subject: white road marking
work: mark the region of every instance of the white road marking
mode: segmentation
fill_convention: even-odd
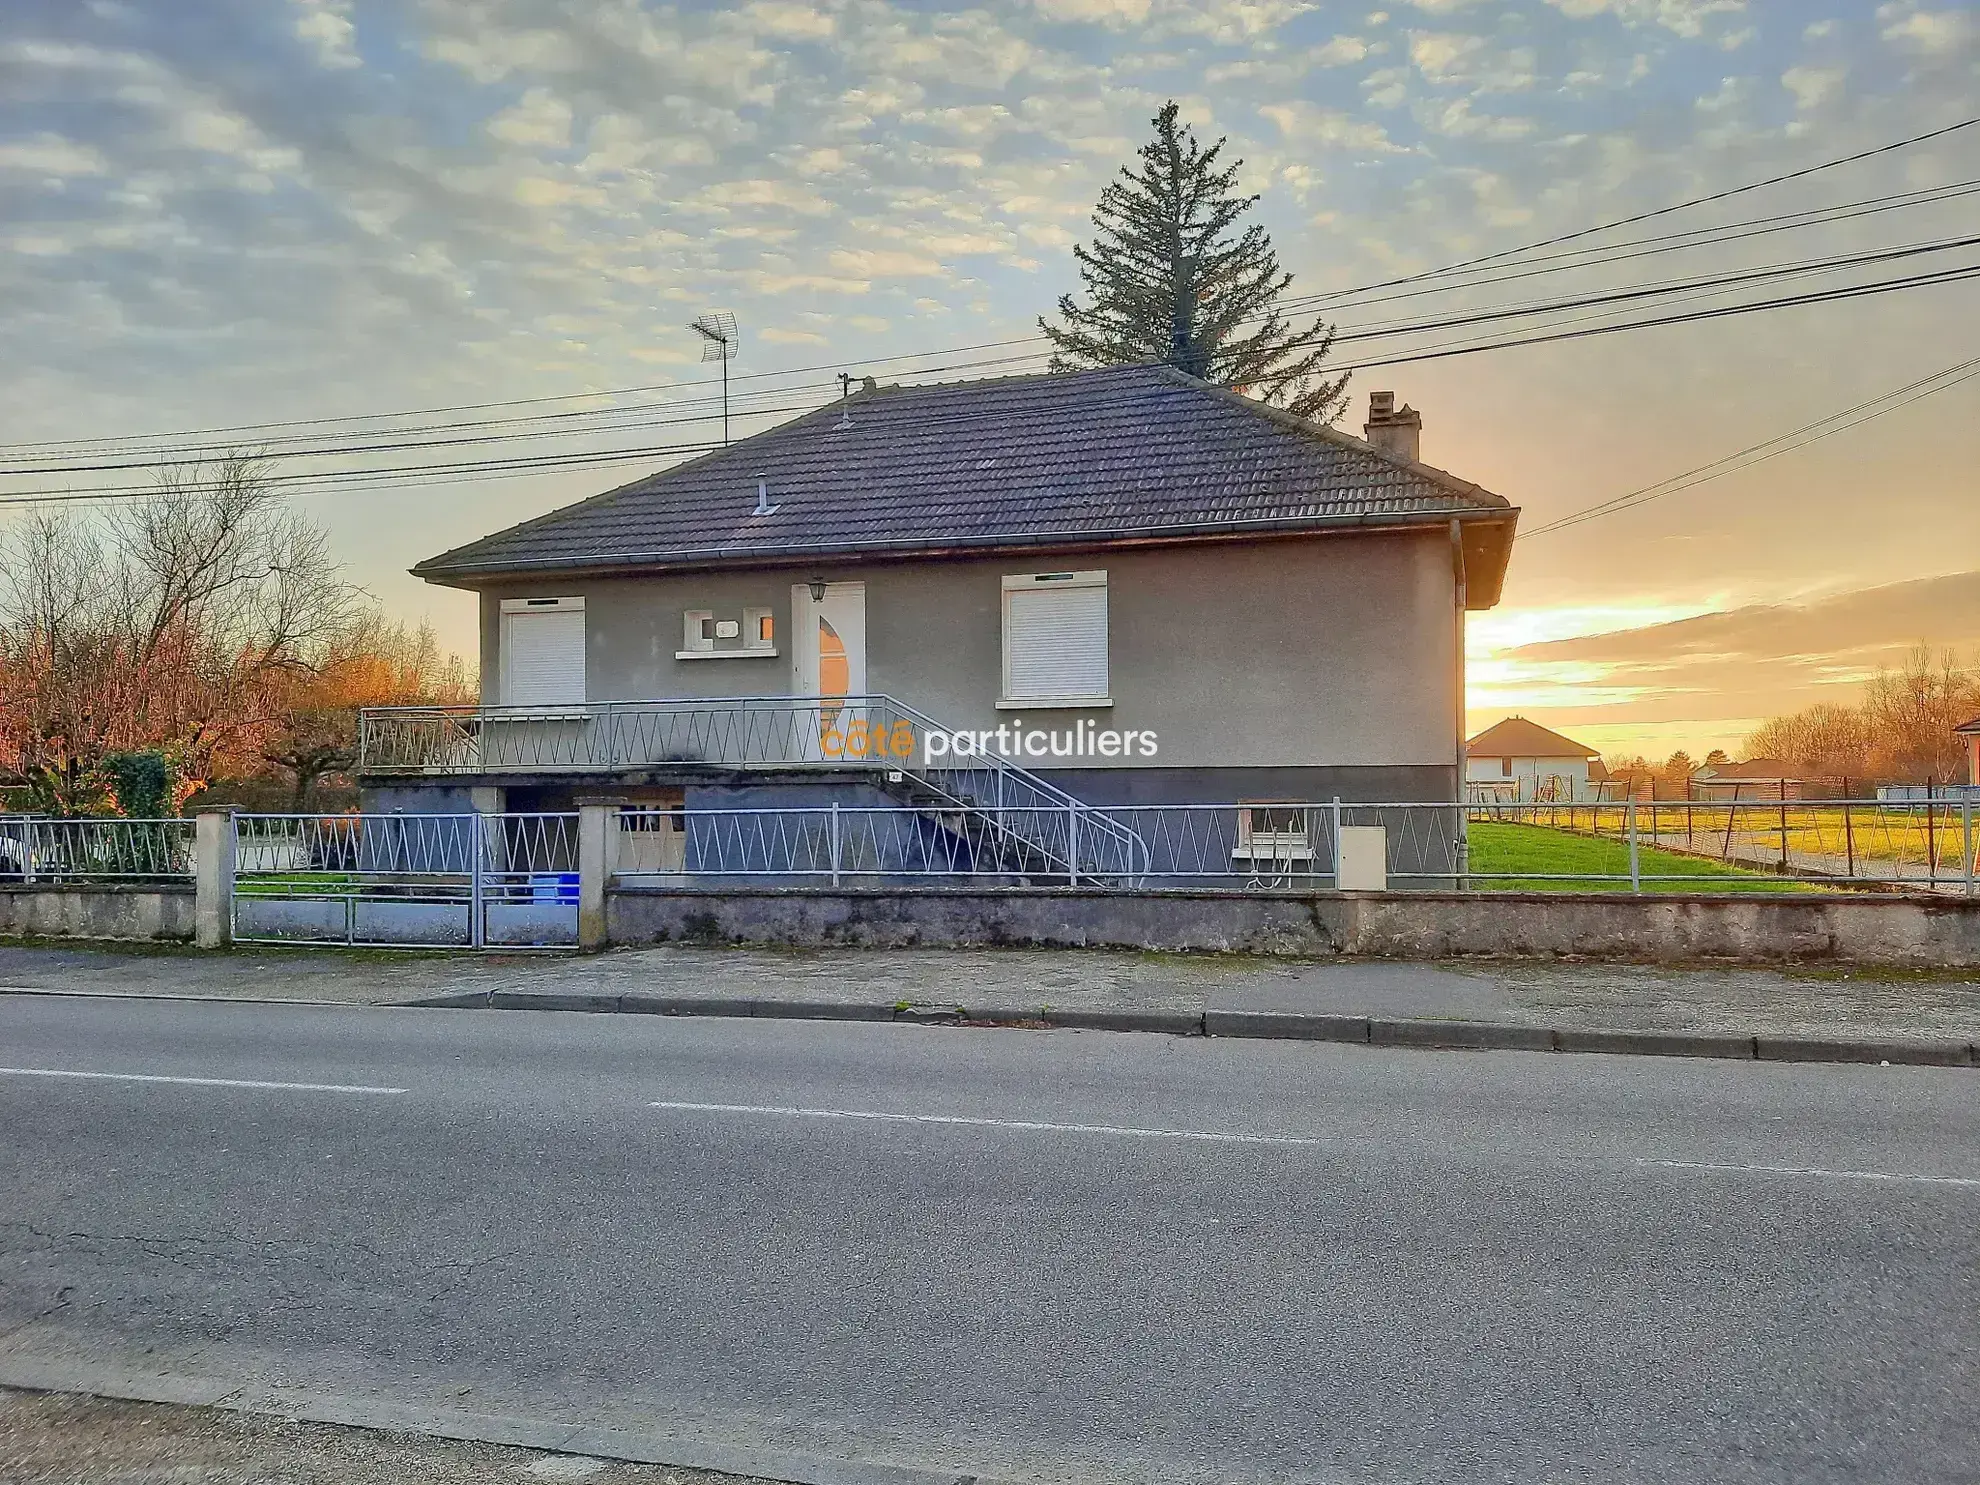
[[[157,1084],[222,1087],[263,1090],[395,1095],[409,1093],[407,1088],[351,1085],[101,1072],[43,1068],[0,1067],[0,1076],[11,1076],[118,1081]]]
[[[1968,1188],[1980,1188],[1980,1178],[1790,1166],[1640,1159],[1635,1162],[1638,1166],[1673,1169],[1752,1174],[1764,1174],[1875,1182],[1905,1182],[1945,1185]]]
[[[833,1109],[723,1104],[656,1100],[648,1107],[674,1111],[718,1113],[991,1128],[1031,1132],[1099,1134],[1140,1138],[1177,1139],[1203,1142],[1286,1146],[1323,1146],[1332,1142],[1313,1139],[1228,1132],[1196,1131],[1137,1127]]]

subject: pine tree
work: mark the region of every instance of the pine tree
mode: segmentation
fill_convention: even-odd
[[[1260,198],[1233,194],[1241,159],[1219,169],[1224,139],[1203,150],[1170,101],[1153,120],[1157,137],[1139,151],[1139,169],[1126,165],[1102,193],[1093,220],[1096,232],[1092,246],[1073,249],[1089,303],[1083,307],[1069,293],[1058,301],[1063,325],[1037,322],[1054,345],[1051,367],[1056,371],[1162,360],[1200,379],[1235,388],[1307,418],[1329,422],[1345,408],[1347,375],[1328,379],[1319,369],[1332,347],[1334,328],[1318,319],[1303,329],[1291,323],[1274,307],[1293,280],[1279,265],[1268,235],[1255,223],[1236,230],[1238,221]]]

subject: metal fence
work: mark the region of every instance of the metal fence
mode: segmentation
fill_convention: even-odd
[[[579,889],[576,813],[457,814],[234,815],[234,934],[242,941],[479,947],[575,943]]]
[[[193,873],[194,822],[190,819],[54,818],[35,816],[0,816],[0,880],[32,885],[55,885],[104,881],[154,881],[190,879]]]
[[[1390,886],[1465,890],[1804,891],[1832,888],[1918,889],[1973,894],[1980,866],[1980,810],[1972,801],[1888,804],[1871,801],[1716,803],[1352,803],[1332,801],[1100,807],[1020,812],[923,806],[625,810],[620,815],[617,874],[626,878],[679,878],[701,885],[772,877],[808,885],[963,880],[972,885],[1204,886],[1236,889],[1330,887],[1337,881],[1337,845],[1342,827],[1381,826]],[[1006,831],[1028,840],[1055,839],[1058,852],[1019,861],[1001,848]],[[1110,846],[1090,852],[1083,842],[1125,838],[1138,842],[1135,865],[1125,870]]]

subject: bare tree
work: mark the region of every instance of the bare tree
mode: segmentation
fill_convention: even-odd
[[[1863,780],[1874,773],[1875,728],[1863,709],[1831,703],[1819,703],[1796,713],[1771,719],[1754,732],[1747,743],[1749,756],[1784,759],[1806,777]]]
[[[257,739],[275,720],[271,704],[283,675],[312,672],[357,615],[360,591],[340,579],[322,530],[282,504],[262,462],[248,453],[162,471],[156,493],[96,518],[44,511],[29,517],[0,548],[0,662],[7,682],[0,696],[0,746],[54,808],[86,808],[102,790],[98,766],[110,750],[144,747],[161,748],[187,784],[205,780],[219,759],[258,756]]]
[[[1810,776],[1919,783],[1946,782],[1958,777],[1965,755],[1953,729],[1980,711],[1980,669],[1961,668],[1952,651],[1937,652],[1923,643],[1914,648],[1898,669],[1883,669],[1866,683],[1860,706],[1824,703],[1766,722],[1747,739],[1750,755],[1786,759]]]
[[[1919,644],[1898,670],[1882,670],[1866,685],[1864,711],[1874,731],[1884,767],[1895,776],[1914,782],[1944,782],[1955,778],[1963,763],[1964,751],[1953,730],[1980,708],[1980,672],[1960,667],[1952,650],[1934,653],[1929,645]]]

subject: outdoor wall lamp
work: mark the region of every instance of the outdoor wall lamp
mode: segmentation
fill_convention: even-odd
[[[822,603],[826,595],[827,583],[823,578],[813,577],[808,584],[809,595],[814,603]]]

